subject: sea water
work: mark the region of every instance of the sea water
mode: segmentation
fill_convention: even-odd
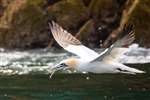
[[[49,73],[51,72],[50,67],[55,65],[60,61],[71,56],[75,56],[65,51],[56,49],[55,48],[49,49],[45,49],[23,50],[8,50],[1,48],[0,51],[0,100],[149,100],[150,98],[150,49],[146,48],[138,47],[138,44],[133,44],[125,54],[118,59],[118,61],[126,64],[133,67],[146,71],[146,74],[129,75],[121,74],[91,74],[69,73],[57,73],[49,80]],[[100,53],[103,49],[96,49],[96,51]]]

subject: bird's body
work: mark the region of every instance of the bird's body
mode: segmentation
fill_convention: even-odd
[[[106,48],[103,52],[99,54],[96,52],[85,46],[81,44],[81,42],[74,37],[57,24],[54,22],[53,21],[51,25],[50,23],[50,28],[53,35],[58,44],[66,50],[74,54],[78,55],[79,58],[69,58],[62,61],[60,63],[53,67],[51,68],[56,70],[59,69],[65,69],[63,68],[77,70],[78,72],[82,72],[101,73],[123,73],[130,74],[143,73],[145,72],[134,68],[132,68],[120,63],[117,61],[118,57],[122,55],[123,53],[127,51],[127,49],[125,50],[120,50],[116,48],[121,46],[130,44],[132,43],[134,39],[134,35],[132,31],[131,32],[120,39],[119,39],[113,44],[108,48]]]
[[[75,70],[82,73],[83,72],[98,73],[120,73],[133,74],[140,73],[144,73],[144,71],[141,71],[134,68],[132,68],[117,62],[107,61],[98,61],[88,62],[81,59],[75,58],[70,58],[66,59],[60,62],[61,63],[66,63],[69,67],[69,69],[74,70]]]

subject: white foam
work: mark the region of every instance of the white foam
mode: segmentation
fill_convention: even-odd
[[[46,74],[50,72],[50,67],[59,62],[63,59],[68,57],[71,54],[64,52],[60,52],[58,53],[50,51],[43,49],[36,50],[20,51],[17,50],[11,51],[6,50],[2,48],[0,48],[0,74],[9,75],[17,74],[20,75],[25,74],[42,73],[46,73]],[[150,63],[150,49],[148,48],[143,48],[138,46],[138,44],[134,44],[130,46],[125,54],[118,59],[119,61],[120,62],[130,64],[134,64],[141,63],[139,64],[146,63]]]
[[[140,47],[139,46],[138,44],[132,44],[129,48],[128,52],[127,52],[122,56],[120,57],[119,61],[123,63],[132,64],[139,64],[146,63],[150,63],[150,49],[148,49]]]

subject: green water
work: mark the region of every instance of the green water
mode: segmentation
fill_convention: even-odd
[[[59,73],[61,74],[55,74],[53,78],[51,79],[47,78],[50,76],[46,75],[24,75],[18,76],[20,75],[8,76],[0,76],[0,100],[150,100],[150,75],[149,73],[142,75],[132,75],[112,74],[90,74],[86,75],[80,74],[63,74]]]
[[[69,56],[67,53],[54,53],[50,51],[40,50],[34,50],[30,51],[25,51],[21,52],[19,51],[11,52],[13,51],[0,52],[0,100],[150,100],[150,64],[146,64],[128,65],[136,68],[146,71],[146,74],[133,75],[117,74],[70,74],[56,73],[50,80],[48,73],[49,65],[57,64],[59,62]],[[139,61],[146,61],[150,62],[148,56],[147,58],[144,56],[149,54],[149,52],[144,51],[138,51],[137,54],[141,56],[138,56],[134,54],[129,54],[134,58],[129,60],[134,63]],[[129,56],[126,58],[130,58]]]

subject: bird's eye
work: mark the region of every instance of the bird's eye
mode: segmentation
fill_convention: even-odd
[[[62,66],[68,66],[64,63],[59,64]]]

